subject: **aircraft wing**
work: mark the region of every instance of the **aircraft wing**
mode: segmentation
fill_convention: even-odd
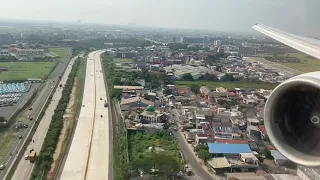
[[[256,23],[252,28],[276,40],[293,48],[316,58],[320,59],[320,40],[315,39],[307,37],[304,37],[300,36],[280,30],[261,24]]]

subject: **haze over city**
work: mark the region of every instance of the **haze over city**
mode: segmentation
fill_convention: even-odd
[[[286,30],[290,30],[303,35],[317,36],[316,32],[320,29],[318,24],[319,14],[317,11],[320,2],[316,0],[301,1],[295,0],[270,0],[266,1],[246,0],[237,1],[231,0],[205,0],[201,1],[185,0],[163,0],[159,1],[151,0],[120,0],[114,1],[106,0],[57,0],[53,1],[45,0],[30,0],[26,5],[24,0],[3,0],[1,7],[0,18],[63,21],[73,22],[80,20],[85,23],[93,23],[125,25],[129,23],[133,23],[142,26],[199,29],[227,31],[230,32],[253,32],[251,26],[256,22],[264,23],[274,27]]]

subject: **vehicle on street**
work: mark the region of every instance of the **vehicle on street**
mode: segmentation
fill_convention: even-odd
[[[28,157],[31,163],[34,163],[37,156],[37,155],[36,151],[32,150],[34,151],[31,151]]]
[[[33,120],[33,117],[29,117],[29,120]]]
[[[34,108],[30,107],[29,110],[32,110]]]
[[[105,99],[104,107],[108,107],[108,104]]]
[[[29,155],[25,155],[24,159],[25,157],[25,160],[28,160],[29,159]]]
[[[4,170],[5,166],[3,163],[1,166],[0,164],[0,170]]]
[[[19,139],[22,139],[23,138],[21,134],[19,137]]]
[[[191,176],[192,174],[192,169],[189,164],[185,164],[185,170],[188,176]]]
[[[24,128],[28,128],[28,125],[26,124],[24,124]]]

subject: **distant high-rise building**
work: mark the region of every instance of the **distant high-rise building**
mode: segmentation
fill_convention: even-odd
[[[219,47],[221,44],[221,40],[214,40],[214,46]]]
[[[209,41],[209,40],[208,36],[204,36],[204,42],[202,43],[208,43]]]
[[[173,37],[172,40],[173,43],[180,43],[180,37]]]

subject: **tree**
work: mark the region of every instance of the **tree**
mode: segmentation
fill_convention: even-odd
[[[195,84],[191,84],[190,87],[190,89],[193,93],[198,94],[200,93],[200,85]]]
[[[217,81],[218,79],[215,75],[207,73],[204,75],[203,74],[203,79],[207,81]]]
[[[197,153],[200,159],[204,160],[205,161],[209,160],[211,158],[211,154],[209,153],[209,149],[207,145],[201,144],[197,146],[195,150]]]
[[[192,75],[189,73],[185,74],[184,74],[182,78],[184,80],[189,81],[193,81],[194,80]]]
[[[228,74],[225,75],[220,78],[220,81],[225,82],[234,81],[234,79],[232,75]]]
[[[163,92],[163,94],[168,95],[172,94],[172,90],[168,89],[170,88],[165,88]]]
[[[262,151],[262,153],[265,157],[267,159],[271,159],[272,161],[273,157],[273,155],[272,157],[270,150],[266,148],[265,147]]]

